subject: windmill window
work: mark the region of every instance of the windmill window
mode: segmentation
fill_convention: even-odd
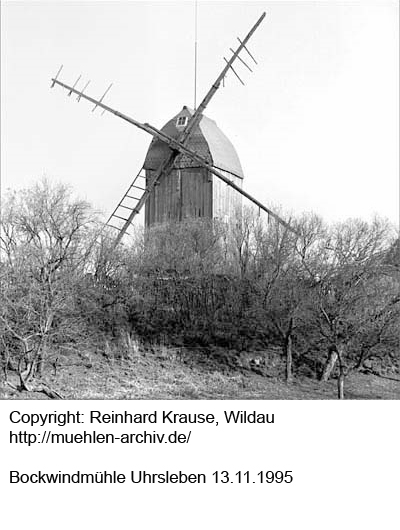
[[[176,125],[179,126],[186,126],[187,124],[188,118],[184,116],[180,116],[182,117],[178,117],[177,120]]]

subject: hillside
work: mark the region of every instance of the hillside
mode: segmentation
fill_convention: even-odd
[[[43,376],[46,382],[66,399],[203,399],[286,400],[337,399],[336,379],[323,383],[313,378],[303,376],[297,377],[291,386],[285,383],[275,370],[275,375],[261,375],[250,369],[235,370],[227,367],[222,371],[220,366],[198,362],[191,363],[174,356],[174,349],[137,355],[130,359],[82,358],[78,356],[61,364],[56,370],[50,370]],[[345,399],[400,399],[400,375],[380,377],[376,375],[354,372],[346,378]],[[14,391],[2,382],[0,386],[0,398],[5,399],[47,399],[43,393]]]

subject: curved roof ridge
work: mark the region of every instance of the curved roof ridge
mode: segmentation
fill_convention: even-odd
[[[207,142],[213,161],[214,166],[243,178],[244,177],[242,167],[237,153],[232,143],[217,125],[215,121],[203,115],[199,125],[201,131]]]

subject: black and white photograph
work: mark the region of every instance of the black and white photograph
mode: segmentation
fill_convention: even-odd
[[[399,86],[399,2],[386,0],[345,2],[182,1],[140,1],[5,1],[1,7],[0,399],[7,400],[163,400],[400,400]]]

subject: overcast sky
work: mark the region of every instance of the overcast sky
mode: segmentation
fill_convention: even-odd
[[[241,86],[232,73],[204,113],[216,121],[237,149],[245,175],[244,188],[263,202],[278,205],[291,212],[314,211],[332,222],[354,216],[369,219],[375,212],[397,223],[399,214],[398,1],[357,2],[198,2],[198,99],[202,98],[224,65],[223,58],[248,31],[264,10],[268,14],[249,43],[249,48],[259,61],[252,74],[240,63],[236,68],[247,85]],[[92,106],[82,100],[79,104],[59,87],[50,90],[50,77],[64,64],[60,79],[71,85],[82,73],[81,88],[86,80],[92,80],[86,93],[99,98],[110,82],[115,83],[104,102],[137,119],[161,127],[185,105],[194,106],[194,2],[2,2],[2,188],[22,188],[46,174],[51,179],[71,184],[77,193],[108,213],[119,200],[143,162],[151,137],[112,115],[91,112]]]

